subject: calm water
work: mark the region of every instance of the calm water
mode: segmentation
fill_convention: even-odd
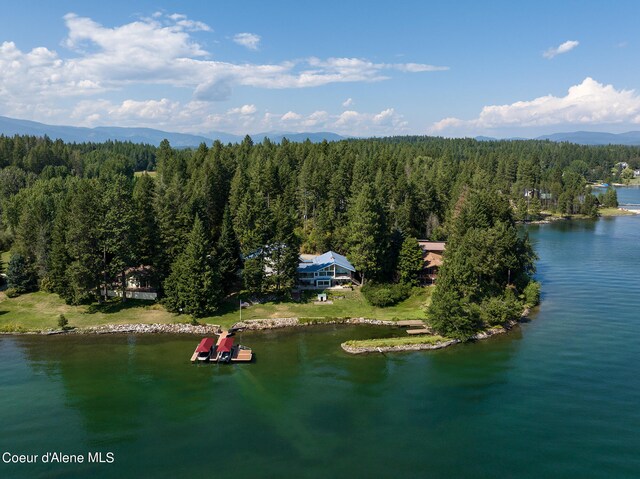
[[[115,464],[6,465],[0,462],[1,478],[132,477],[438,477],[623,478],[640,477],[640,287],[638,281],[640,216],[545,225],[529,229],[539,255],[538,275],[543,284],[543,305],[530,321],[507,336],[441,351],[383,356],[349,357],[338,346],[345,339],[386,333],[378,329],[353,327],[243,334],[240,340],[258,352],[257,363],[239,366],[194,366],[186,362],[199,338],[147,337],[0,337],[0,451],[40,454],[50,451],[81,454],[91,451],[114,452]]]

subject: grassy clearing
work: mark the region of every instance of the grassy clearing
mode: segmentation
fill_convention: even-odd
[[[437,335],[425,335],[420,337],[415,336],[399,337],[385,338],[362,340],[350,340],[345,342],[346,346],[367,348],[403,346],[425,344],[432,345],[450,340],[449,338]]]
[[[69,306],[55,294],[37,292],[19,296],[15,298],[8,298],[4,293],[0,293],[0,332],[35,331],[50,329],[58,329],[58,318],[61,313],[69,320],[69,327],[81,328],[112,324],[140,324],[160,323],[165,324],[191,322],[192,318],[188,315],[176,315],[169,312],[160,304],[146,301],[128,300],[124,303],[114,299],[106,303],[81,306]],[[262,304],[257,304],[243,310],[242,319],[259,319],[299,317],[305,321],[315,323],[332,321],[337,318],[360,317],[385,320],[424,319],[425,315],[422,306],[430,303],[431,289],[426,287],[406,300],[392,307],[380,308],[370,306],[358,290],[335,293],[330,293],[329,298],[334,304],[313,304],[315,296],[308,294],[303,302],[269,302]],[[231,300],[223,305],[219,314],[201,319],[201,322],[228,327],[239,320],[238,302]]]
[[[6,273],[7,268],[10,258],[10,253],[9,251],[5,251],[0,254],[0,260],[2,263],[4,273],[5,271]]]
[[[617,208],[611,207],[606,207],[608,208],[602,207],[604,208],[599,208],[598,212],[599,212],[600,216],[604,217],[623,216],[627,216],[637,214],[630,211],[622,210]]]
[[[356,317],[363,317],[371,319],[386,320],[425,319],[426,315],[422,307],[431,301],[431,288],[424,288],[407,299],[391,307],[381,308],[372,306],[368,303],[359,290],[330,292],[328,298],[334,304],[314,304],[314,296],[308,295],[302,302],[270,302],[252,305],[242,311],[242,320],[298,317],[310,322],[330,321],[337,318]],[[226,303],[219,314],[205,319],[206,322],[225,325],[231,324],[239,319],[238,303],[234,299],[233,303]]]
[[[123,304],[118,301],[114,301],[101,305],[79,306],[71,306],[66,304],[56,295],[43,292],[37,292],[19,296],[15,298],[7,298],[4,293],[0,293],[0,331],[8,332],[17,331],[34,331],[46,329],[58,329],[57,321],[61,313],[69,320],[69,327],[87,327],[108,324],[150,323],[171,323],[189,321],[191,317],[185,316],[179,317],[168,312],[160,305],[143,301],[129,300]]]

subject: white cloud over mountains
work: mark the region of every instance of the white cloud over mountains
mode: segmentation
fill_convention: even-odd
[[[414,63],[377,63],[363,58],[311,58],[273,63],[235,63],[215,60],[193,34],[206,35],[213,31],[209,25],[188,18],[184,15],[156,12],[152,16],[114,27],[107,27],[89,18],[70,13],[64,17],[68,33],[62,45],[70,50],[63,55],[45,47],[39,47],[27,52],[21,50],[14,42],[6,41],[0,44],[0,114],[44,121],[67,122],[70,117],[78,124],[107,124],[115,120],[150,120],[146,126],[156,126],[152,121],[167,115],[204,114],[210,116],[214,106],[210,103],[231,98],[235,86],[275,89],[311,88],[334,83],[383,81],[394,72],[412,73],[444,70],[448,68]],[[163,98],[150,100],[138,98],[133,92],[147,85],[164,87]],[[250,49],[258,49],[260,36],[249,33],[235,35],[233,40]],[[196,123],[207,118],[193,117],[190,126],[202,130]],[[186,94],[192,96],[189,102],[177,101]]]
[[[451,136],[469,135],[473,136],[498,130],[510,129],[514,133],[518,129],[553,126],[557,125],[578,127],[588,125],[640,125],[640,97],[635,90],[618,90],[612,85],[606,85],[588,77],[582,83],[570,87],[565,96],[546,95],[529,101],[520,101],[505,105],[493,105],[484,107],[477,118],[469,120],[454,118],[446,118],[432,125],[429,133]]]
[[[307,114],[290,111],[279,113],[261,110],[251,103],[231,108],[221,113],[212,112],[210,102],[191,101],[184,104],[164,98],[160,100],[137,101],[132,100],[116,103],[103,100],[95,101],[82,101],[77,104],[71,114],[72,119],[85,119],[85,125],[104,124],[104,119],[116,121],[123,126],[140,126],[151,125],[156,128],[178,131],[190,131],[188,127],[193,125],[193,119],[198,118],[200,132],[223,131],[239,134],[250,132],[277,131],[330,131],[346,135],[377,136],[408,133],[408,122],[391,107],[377,113],[359,112],[351,109],[338,114],[332,114],[321,109]]]

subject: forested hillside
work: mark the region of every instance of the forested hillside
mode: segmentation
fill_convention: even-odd
[[[466,228],[500,228],[499,222],[513,226],[512,208],[516,215],[537,214],[541,208],[566,213],[593,213],[597,200],[586,185],[588,181],[611,179],[613,165],[622,161],[633,163],[640,157],[640,147],[591,147],[540,141],[479,142],[474,140],[408,137],[313,143],[253,143],[248,136],[241,144],[202,146],[195,150],[175,150],[165,141],[158,148],[128,143],[70,144],[39,137],[0,137],[0,204],[2,211],[2,249],[10,250],[15,286],[24,291],[39,288],[57,293],[71,303],[98,300],[103,284],[122,284],[126,269],[143,265],[153,272],[152,279],[171,310],[190,312],[196,316],[212,313],[223,296],[241,288],[257,294],[268,292],[286,293],[294,283],[298,253],[333,250],[346,254],[367,281],[389,282],[398,279],[398,257],[405,237],[465,241]],[[503,283],[483,283],[483,291],[502,288],[515,279],[505,276]],[[264,275],[264,262],[267,255],[273,263],[273,275]],[[206,292],[203,297],[191,294],[195,289]],[[484,220],[469,219],[469,215],[484,215]],[[519,266],[523,271],[531,268],[530,261]],[[148,169],[158,174],[134,174]]]

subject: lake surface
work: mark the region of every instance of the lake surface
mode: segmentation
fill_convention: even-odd
[[[640,216],[636,216],[533,226],[528,230],[539,255],[538,276],[543,285],[543,304],[530,321],[505,336],[439,351],[354,357],[344,354],[338,345],[345,339],[385,334],[384,330],[368,327],[322,327],[288,331],[242,334],[239,339],[257,352],[257,362],[247,365],[192,365],[187,362],[199,338],[155,336],[49,337],[0,337],[0,451],[25,454],[113,452],[114,464],[0,464],[1,478],[134,477],[298,477],[597,478],[640,478],[640,293],[639,272]]]

